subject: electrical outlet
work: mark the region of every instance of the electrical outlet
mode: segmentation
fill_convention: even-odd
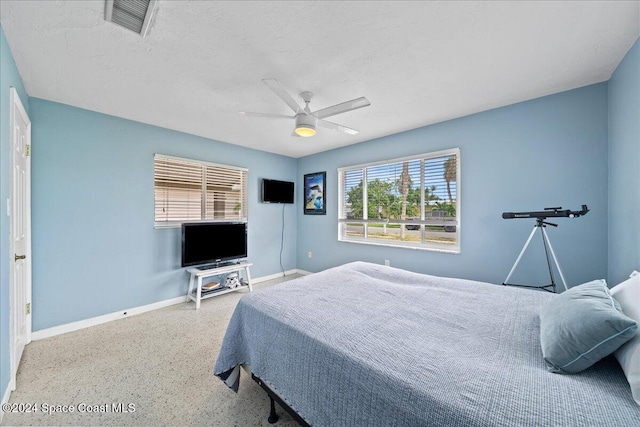
[[[310,251],[308,251],[308,258],[312,258],[312,252]]]
[[[390,260],[386,260],[384,261],[385,265],[386,266],[390,266]]]

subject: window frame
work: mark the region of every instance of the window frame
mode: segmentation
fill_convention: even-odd
[[[248,198],[249,170],[248,168],[199,160],[155,153],[154,158],[153,186],[154,190],[154,212],[153,216],[155,229],[172,228],[180,228],[185,221],[191,223],[224,222],[248,222]],[[161,221],[156,221],[155,214],[155,196],[156,186],[155,182],[156,176],[155,164],[157,159],[163,159],[196,164],[202,167],[216,167],[236,170],[245,173],[245,182],[243,186],[245,193],[241,193],[241,199],[243,199],[245,216],[241,218],[208,219],[202,217],[206,216],[206,206],[207,202],[206,197],[207,190],[206,169],[203,170],[201,185],[204,197],[201,201],[201,219],[197,220]]]
[[[377,246],[400,248],[457,254],[461,254],[461,219],[462,215],[461,202],[461,157],[460,148],[453,148],[396,158],[337,168],[338,180],[338,201],[337,236],[339,242],[353,243]],[[367,176],[366,169],[372,167],[406,162],[421,161],[421,180],[420,184],[422,209],[421,210],[421,220],[386,220],[387,224],[399,224],[403,227],[407,224],[420,225],[421,240],[418,244],[393,241],[386,242],[369,240],[367,233],[367,224],[374,224],[384,223],[385,220],[375,219],[368,219],[367,198],[363,196],[363,219],[355,219],[343,218],[345,205],[346,190],[343,185],[343,174],[349,171],[362,170],[363,193],[367,186]],[[456,155],[456,243],[451,248],[433,247],[424,242],[425,230],[424,193],[427,185],[424,178],[424,161],[427,160],[452,155]],[[364,229],[363,237],[349,237],[343,233],[345,223],[361,223]]]

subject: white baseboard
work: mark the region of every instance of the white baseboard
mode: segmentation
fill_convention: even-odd
[[[1,405],[3,405],[9,401],[12,390],[11,389],[11,384],[9,383],[4,393],[1,401]],[[0,423],[1,423],[5,412],[0,409]]]
[[[290,270],[286,270],[284,275],[280,272],[266,276],[263,276],[258,278],[252,279],[252,284],[256,283],[260,283],[266,281],[276,279],[285,276],[293,274],[298,273],[298,270],[294,269]]]
[[[61,325],[33,332],[31,337],[33,341],[47,338],[78,330],[131,316],[181,303],[187,301],[185,296],[178,297],[146,305],[107,314]]]
[[[32,332],[31,337],[32,341],[39,340],[78,330],[116,320],[151,311],[182,303],[187,301],[186,296],[182,296],[142,306],[136,307],[78,321]],[[283,277],[283,272],[252,279],[252,284]],[[285,275],[295,274],[296,273],[306,275],[311,273],[303,270],[293,269],[285,271]]]
[[[299,274],[304,275],[309,275],[314,273],[312,272],[311,272],[304,270],[298,269],[295,271]]]

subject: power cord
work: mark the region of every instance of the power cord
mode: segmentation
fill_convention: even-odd
[[[280,265],[283,275],[283,277],[286,277],[285,271],[282,262],[282,257],[284,240],[284,236],[285,218],[285,208],[286,204],[283,204],[282,215],[282,227],[281,238],[280,259]]]

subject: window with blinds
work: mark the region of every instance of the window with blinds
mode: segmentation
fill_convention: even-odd
[[[339,240],[380,245],[408,247],[458,253],[460,249],[460,205],[460,149],[452,149],[422,155],[342,168],[338,169],[339,179]]]
[[[175,226],[186,221],[211,220],[247,220],[247,191],[248,173],[247,169],[192,160],[165,156],[156,154],[154,158],[154,200],[155,222],[157,226]]]

